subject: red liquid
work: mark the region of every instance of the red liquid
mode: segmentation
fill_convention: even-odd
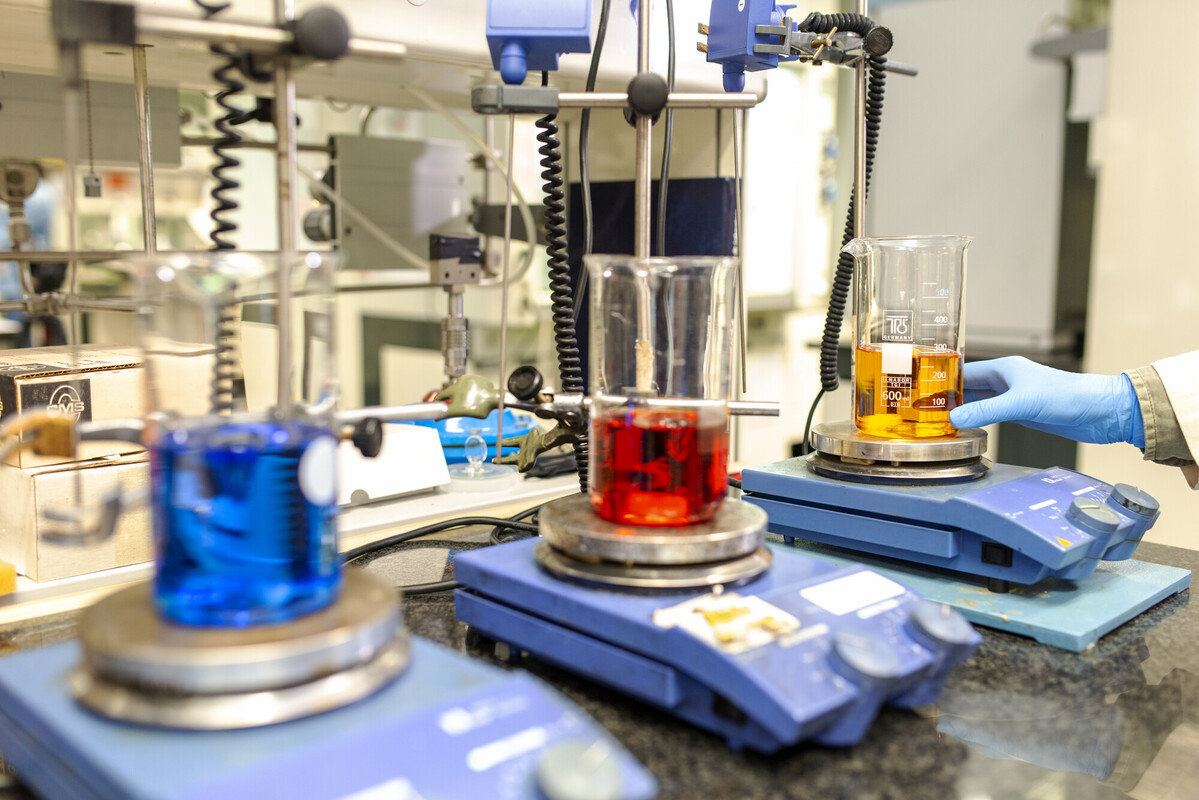
[[[689,410],[641,409],[612,410],[592,422],[593,469],[590,501],[598,515],[609,521],[623,524],[657,526],[680,526],[709,520],[715,514],[727,492],[728,434],[725,420],[701,426],[698,412]]]

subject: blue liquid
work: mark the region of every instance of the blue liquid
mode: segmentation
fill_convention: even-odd
[[[335,521],[335,441],[325,428],[293,421],[269,421],[174,429],[163,435],[152,449],[153,513],[158,566],[154,591],[158,611],[168,620],[188,626],[237,627],[281,623],[319,610],[334,602],[341,585]],[[305,481],[301,481],[301,458],[305,458]]]

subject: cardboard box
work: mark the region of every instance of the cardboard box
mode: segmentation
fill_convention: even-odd
[[[38,407],[51,406],[73,415],[77,421],[99,421],[145,417],[150,408],[140,348],[86,345],[81,347],[53,347],[0,351],[0,423],[12,415]],[[158,390],[162,405],[186,415],[201,415],[207,412],[210,381],[214,359],[211,348],[191,348],[156,361],[160,375]],[[118,441],[88,441],[80,444],[77,461],[141,451],[137,445]],[[69,459],[37,455],[26,450],[9,456],[7,463],[21,468],[38,467],[63,463]]]
[[[149,467],[147,453],[138,452],[86,461],[24,469],[0,466],[0,559],[13,564],[20,573],[35,581],[49,581],[147,561],[153,557],[150,510],[147,505],[120,514],[114,535],[103,541],[81,546],[48,542],[44,534],[51,523],[43,519],[42,512],[49,508],[76,508],[75,473],[79,473],[83,488],[82,498],[85,507],[96,508],[103,493],[119,483],[126,492],[148,486]]]
[[[6,421],[13,415],[36,408],[50,406],[71,415],[78,421],[106,420],[145,416],[141,362],[137,348],[120,348],[92,345],[77,348],[55,347],[0,351],[0,421]],[[80,444],[78,460],[137,451],[137,446],[121,442],[88,442]],[[26,450],[11,455],[6,463],[23,468],[61,463],[68,459],[36,455]]]

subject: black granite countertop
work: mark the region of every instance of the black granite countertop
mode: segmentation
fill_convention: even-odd
[[[729,751],[723,741],[646,705],[531,659],[518,664],[556,687],[615,735],[659,780],[662,798],[920,798],[1086,800],[1134,796],[1139,800],[1199,798],[1199,615],[1185,592],[1167,600],[1107,636],[1086,653],[1069,653],[1017,636],[984,629],[983,643],[970,661],[953,671],[936,705],[917,712],[885,708],[862,743],[846,750],[803,745],[769,756]],[[494,644],[472,634],[454,615],[452,595],[445,593],[407,598],[405,606],[408,625],[414,633],[501,666]],[[73,615],[0,635],[0,650],[34,647],[73,635]],[[1136,558],[1197,570],[1199,552],[1144,543]],[[18,788],[0,789],[3,800],[29,797]]]

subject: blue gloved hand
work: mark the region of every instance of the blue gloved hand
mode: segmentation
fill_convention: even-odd
[[[999,359],[965,364],[963,375],[965,404],[950,411],[950,421],[956,428],[973,428],[1004,421],[1014,421],[1029,427],[1082,442],[1095,443],[1127,442],[1141,448],[1145,446],[1144,426],[1138,400],[1130,379],[1124,374],[1112,376],[1072,373],[1050,368],[1021,357],[1007,357]]]

